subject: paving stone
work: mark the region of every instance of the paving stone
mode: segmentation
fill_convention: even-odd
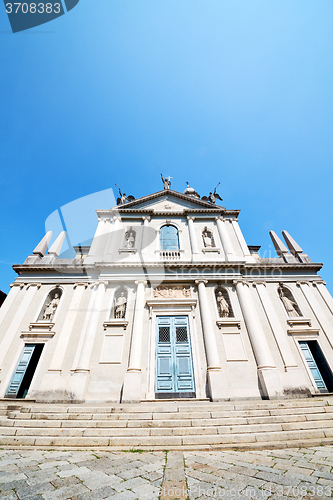
[[[117,491],[108,486],[108,487],[101,488],[88,492],[77,495],[71,498],[71,500],[100,500],[105,499],[105,498],[114,496],[117,492]]]
[[[120,493],[115,494],[117,495],[107,497],[106,500],[135,500],[137,497],[138,496],[134,493],[128,490]]]
[[[50,483],[46,482],[47,483],[42,483],[37,485],[22,487],[15,489],[17,494],[20,499],[40,494],[47,495],[47,494],[51,494],[55,489]]]

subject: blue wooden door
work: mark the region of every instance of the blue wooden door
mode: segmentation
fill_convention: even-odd
[[[191,347],[188,320],[188,316],[161,316],[157,318],[157,335],[156,358],[156,393],[168,394],[181,397],[185,395],[193,398],[195,389]]]
[[[319,369],[311,351],[309,347],[308,342],[304,341],[300,341],[299,343],[302,350],[302,352],[308,365],[315,382],[320,392],[328,392],[327,388]]]
[[[28,344],[30,345],[25,345],[24,349],[15,371],[8,388],[6,394],[7,397],[17,397],[19,390],[30,361],[32,357],[35,350],[36,346],[35,344]]]

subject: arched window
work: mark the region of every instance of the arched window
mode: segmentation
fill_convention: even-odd
[[[52,321],[60,300],[62,294],[62,290],[59,288],[54,288],[54,289],[50,291],[46,299],[38,318],[38,321],[47,321],[51,322]]]
[[[160,231],[160,246],[161,250],[178,250],[180,249],[179,244],[179,238],[178,231],[176,227],[171,225],[163,225]]]

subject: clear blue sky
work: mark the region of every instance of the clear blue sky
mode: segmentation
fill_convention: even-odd
[[[0,288],[7,293],[15,275],[10,265],[23,262],[44,234],[46,218],[59,207],[88,194],[114,187],[115,182],[127,193],[139,197],[161,189],[160,172],[174,177],[172,187],[183,192],[186,180],[202,195],[207,194],[221,180],[219,191],[227,208],[241,209],[240,223],[249,245],[262,245],[262,255],[271,249],[268,230],[287,230],[315,262],[325,263],[321,274],[333,292],[332,226],[333,94],[333,1],[328,0],[81,0],[72,11],[54,21],[29,31],[11,34],[4,6],[0,6],[0,52],[1,194],[1,221]]]

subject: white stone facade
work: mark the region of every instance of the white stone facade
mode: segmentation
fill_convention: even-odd
[[[214,400],[297,397],[333,391],[333,301],[318,273],[322,265],[313,263],[288,234],[284,234],[289,250],[273,232],[272,237],[278,256],[270,259],[260,259],[254,249],[247,246],[238,224],[238,212],[169,189],[105,210],[97,210],[98,226],[90,248],[77,248],[76,259],[58,259],[64,233],[46,254],[49,234],[22,265],[13,266],[18,275],[0,311],[0,397],[24,397],[41,401],[76,401],[123,402],[186,397]],[[165,376],[166,358],[173,367],[172,380]],[[171,327],[176,335],[170,342],[156,335],[170,335]],[[161,239],[161,230],[164,238],[173,238],[171,247]],[[170,327],[179,320],[186,326]]]

